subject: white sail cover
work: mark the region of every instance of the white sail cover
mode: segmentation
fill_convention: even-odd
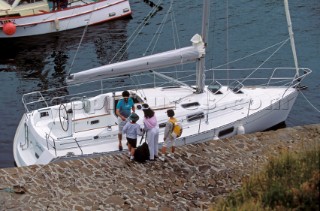
[[[160,53],[152,55],[130,60],[107,65],[102,66],[72,74],[67,77],[66,81],[68,84],[72,84],[84,82],[88,81],[99,80],[108,77],[112,77],[122,75],[135,73],[168,67],[176,65],[188,63],[193,62],[205,55],[205,48],[200,35],[196,35],[190,40],[194,43],[192,46]]]

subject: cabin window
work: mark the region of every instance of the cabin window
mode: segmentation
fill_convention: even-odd
[[[34,3],[39,2],[43,2],[43,0],[21,0],[18,5],[25,5]],[[9,1],[11,0],[7,0]]]
[[[49,116],[49,113],[47,112],[41,112],[40,114],[40,118],[44,117]]]
[[[204,113],[203,112],[199,112],[199,113],[192,114],[187,116],[187,121],[193,121],[204,118]]]
[[[201,105],[197,102],[191,102],[193,103],[188,103],[180,105],[184,108],[187,108],[199,106]]]
[[[219,137],[219,138],[229,134],[233,133],[234,129],[234,127],[231,127],[220,131],[218,135]]]
[[[96,124],[100,123],[99,122],[99,120],[93,120],[92,122],[91,120],[91,125]]]
[[[109,17],[112,17],[116,15],[116,13],[114,12],[110,13],[109,12]]]

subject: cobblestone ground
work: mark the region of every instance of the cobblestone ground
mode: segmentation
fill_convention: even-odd
[[[309,125],[302,127],[287,128],[274,131],[244,135],[240,135],[227,139],[178,147],[173,158],[168,157],[164,162],[159,160],[142,164],[129,161],[127,153],[60,162],[42,166],[38,165],[18,168],[8,168],[0,169],[0,210],[112,210],[135,210],[139,211],[150,210],[200,210],[205,209],[219,197],[223,197],[241,185],[242,178],[257,172],[267,161],[272,156],[277,156],[280,152],[306,150],[320,146],[320,125]]]

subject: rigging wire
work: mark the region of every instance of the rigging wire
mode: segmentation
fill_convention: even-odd
[[[316,111],[320,113],[320,110],[313,105],[307,98],[300,89],[299,91],[305,99],[310,105],[310,106],[316,110]]]
[[[146,49],[142,56],[145,56],[149,51],[151,55],[153,54],[160,38],[160,36],[165,26],[165,24],[169,18],[170,17],[171,17],[172,29],[173,33],[174,47],[177,48],[177,42],[180,46],[180,42],[178,38],[178,34],[177,25],[175,21],[173,9],[173,0],[171,0],[170,3],[170,5],[160,24]],[[139,85],[135,84],[136,87],[139,87],[137,86]],[[135,82],[133,79],[132,82]],[[176,73],[176,77],[177,79],[177,75]],[[174,72],[177,72],[177,68],[176,71]],[[178,42],[175,41],[178,40]]]
[[[175,48],[180,48],[181,44],[180,46],[180,41],[179,36],[178,29],[175,17],[174,10],[172,10],[171,13],[172,26],[173,38]],[[179,67],[175,66],[175,78],[178,78],[178,68]],[[183,70],[183,64],[179,66],[181,67],[181,70]]]
[[[68,72],[67,75],[70,75],[71,71],[73,66],[79,50],[82,43],[84,37],[87,31],[88,25],[89,25],[89,21],[88,21],[86,26],[85,27],[82,35],[78,46],[76,52],[74,56]]]
[[[171,21],[172,19],[171,24],[172,22],[173,39],[175,48],[180,47],[180,43],[179,34],[177,28],[178,28],[177,25],[175,17],[175,14],[173,8],[171,11]]]
[[[209,70],[216,69],[217,69],[221,67],[226,66],[229,64],[237,62],[243,60],[252,56],[263,52],[278,45],[285,45],[283,44],[289,41],[289,38],[287,39],[272,45],[268,47],[261,50],[257,51],[253,53],[237,59],[226,63],[224,64],[219,65]]]
[[[118,51],[110,61],[109,64],[112,63],[115,59],[120,53],[124,49],[125,49],[121,55],[119,57],[118,61],[120,61],[123,57],[125,53],[131,46],[142,30],[145,25],[147,25],[148,22],[158,10],[158,8],[154,6],[145,18],[138,26],[130,36],[127,40]],[[157,3],[157,5],[160,5],[162,1],[163,0],[159,0]],[[127,45],[128,43],[128,47]]]
[[[266,48],[253,53],[238,59],[228,62],[225,64],[220,65],[214,68],[212,68],[208,70],[205,71],[209,71],[214,70],[216,69],[223,66],[227,66],[227,70],[229,70],[228,65],[229,64],[243,60],[256,54],[258,54],[267,50],[271,48],[275,47],[279,45],[279,47],[261,64],[251,72],[248,76],[244,78],[241,82],[242,83],[248,79],[253,74],[264,64],[277,52],[282,48],[282,46],[288,42],[289,38],[286,39],[286,40],[279,42]],[[218,102],[220,101],[229,95],[229,93],[227,93],[224,97],[217,101]],[[229,78],[226,79],[229,80]]]
[[[153,47],[151,51],[151,53],[152,55],[158,42],[162,31],[163,31],[163,29],[168,18],[170,13],[171,13],[172,7],[172,2],[171,0],[170,6],[161,22],[156,32],[155,31],[155,35],[152,38],[148,46],[143,55],[146,55],[147,51],[148,53],[149,47],[150,49],[153,42],[154,42]]]
[[[264,61],[247,76],[240,82],[242,83],[248,79],[253,74],[262,66],[272,57],[273,57],[273,55],[277,53],[283,46],[286,42],[283,42],[271,55],[267,57],[268,58],[264,60],[266,61]]]
[[[82,43],[84,37],[87,31],[89,24],[90,21],[93,13],[94,12],[91,12],[89,18],[85,27],[82,34],[80,41],[75,54],[74,56],[68,72],[67,75],[70,75],[71,71],[73,66],[79,50]],[[93,11],[95,10],[95,3],[93,6]]]
[[[140,86],[143,84],[141,83],[140,82],[138,77],[131,77],[130,78],[132,82],[135,87],[136,91],[141,93],[142,97],[143,95],[145,100],[146,100],[146,95],[144,91],[144,89],[139,88],[143,86]],[[136,81],[134,79],[134,78],[137,80],[137,84]]]

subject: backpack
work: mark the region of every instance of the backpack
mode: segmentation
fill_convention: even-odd
[[[173,130],[171,134],[172,137],[177,138],[181,136],[183,131],[182,124],[178,121],[176,119],[176,121],[169,119],[169,123],[170,121],[173,125]]]
[[[145,140],[143,144],[141,144],[141,143],[144,137],[144,133],[145,134],[144,132],[141,138],[140,143],[140,144],[136,149],[134,155],[134,160],[141,163],[145,162],[145,161],[150,159],[150,154],[148,145]]]

